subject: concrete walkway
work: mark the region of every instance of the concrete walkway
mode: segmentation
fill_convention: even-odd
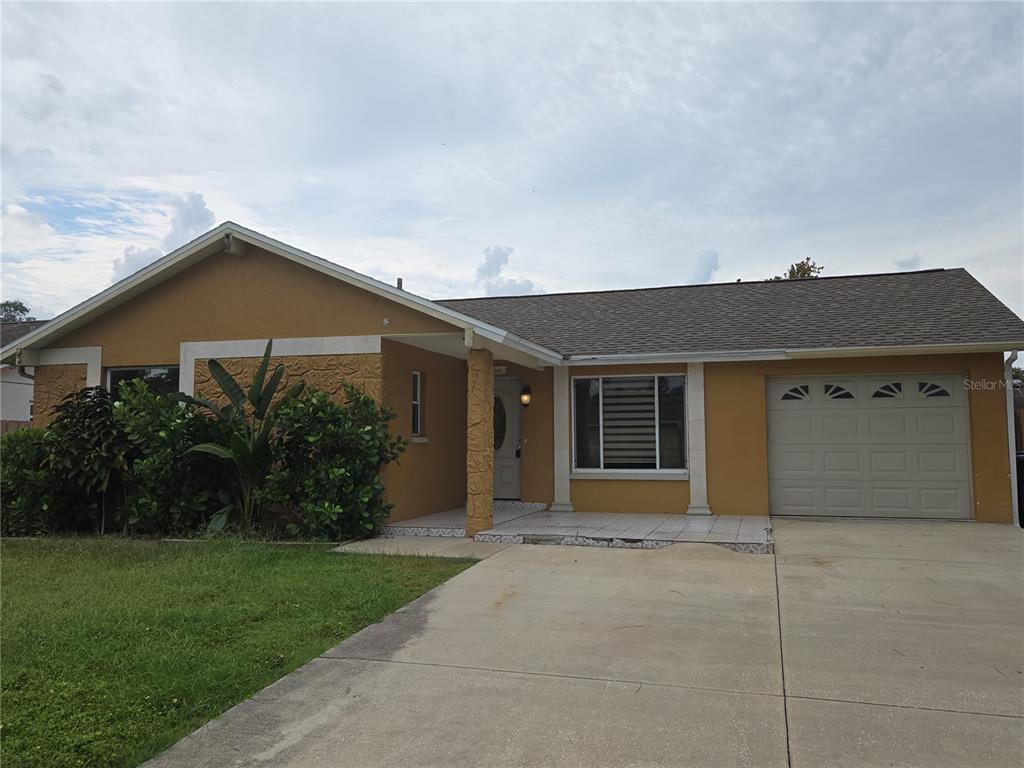
[[[776,521],[777,555],[754,557],[711,546],[678,545],[656,550],[513,546],[504,548],[388,618],[364,630],[188,737],[148,765],[160,768],[206,766],[703,766],[920,766],[929,768],[1019,765],[1024,739],[1024,535],[1008,526],[946,523],[814,522]]]
[[[622,513],[553,512],[541,504],[496,500],[493,511],[494,528],[476,533],[474,539],[479,542],[514,544],[523,543],[649,549],[665,547],[680,542],[711,543],[746,553],[769,554],[774,551],[771,520],[765,516],[709,515]],[[457,538],[465,536],[465,507],[387,524],[382,531],[385,537]]]

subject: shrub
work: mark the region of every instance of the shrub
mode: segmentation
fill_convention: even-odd
[[[0,499],[2,506],[0,517],[0,534],[20,536],[39,535],[51,532],[59,527],[61,514],[66,507],[65,483],[46,466],[50,450],[50,440],[46,429],[24,428],[9,433],[0,438]]]
[[[58,474],[80,492],[85,502],[76,521],[70,520],[64,521],[74,529],[80,529],[83,522],[91,520],[93,527],[101,533],[105,532],[108,512],[112,519],[117,511],[117,499],[123,472],[127,469],[129,445],[127,439],[113,415],[113,397],[103,386],[84,388],[67,396],[55,409],[56,416],[49,429],[51,450],[46,462],[48,468]]]
[[[245,530],[251,529],[258,520],[264,488],[273,467],[279,436],[275,428],[278,408],[295,398],[305,385],[301,380],[279,396],[279,391],[285,372],[284,365],[278,364],[268,380],[266,376],[269,368],[273,339],[267,343],[260,365],[246,391],[216,359],[208,360],[208,368],[230,404],[222,407],[211,401],[182,394],[176,396],[179,400],[208,410],[223,427],[222,440],[196,444],[190,450],[208,454],[230,462],[231,491],[227,505],[212,519],[207,527],[210,532],[217,532],[225,527],[230,509],[237,510],[237,520]]]
[[[278,412],[278,423],[282,436],[278,449],[278,465],[268,480],[266,498],[280,515],[294,519],[288,526],[289,532],[302,536],[333,539],[364,538],[377,532],[390,510],[379,473],[382,466],[397,459],[405,447],[404,440],[390,438],[387,425],[395,416],[353,385],[345,385],[345,403],[338,403],[322,391],[309,391],[301,398],[285,403]]]
[[[128,527],[141,532],[167,532],[180,533],[202,529],[222,505],[217,491],[223,484],[223,468],[190,451],[197,443],[224,439],[223,430],[217,422],[198,412],[194,405],[180,403],[175,397],[152,392],[143,380],[136,379],[120,383],[118,401],[114,403],[114,417],[129,445],[129,466],[124,483],[124,504]]]

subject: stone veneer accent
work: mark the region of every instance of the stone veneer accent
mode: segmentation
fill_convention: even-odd
[[[469,349],[467,364],[467,476],[466,537],[471,537],[480,532],[493,528],[493,460],[494,378],[492,353],[487,350]]]
[[[33,415],[32,422],[33,427],[46,427],[53,419],[53,409],[69,394],[87,386],[87,364],[37,365],[34,369]]]
[[[286,367],[280,392],[285,391],[299,380],[304,380],[307,387],[322,390],[339,400],[343,399],[343,384],[348,383],[354,384],[380,403],[383,396],[383,379],[381,355],[377,353],[360,354],[272,357],[268,377],[279,363]],[[247,358],[217,358],[227,371],[247,389],[261,362],[261,358]],[[195,368],[195,392],[197,396],[215,400],[225,400],[215,380],[211,374],[206,360],[197,360]]]

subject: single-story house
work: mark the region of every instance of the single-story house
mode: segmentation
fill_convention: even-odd
[[[21,373],[15,365],[1,364],[0,369],[0,432],[5,432],[9,429],[27,424],[32,419],[33,401],[33,379]],[[26,334],[39,328],[49,321],[41,320],[27,320],[15,322],[0,322],[0,346],[7,347]]]
[[[333,393],[350,380],[396,412],[395,430],[411,441],[400,463],[386,467],[385,481],[395,521],[466,506],[467,536],[491,527],[494,498],[541,502],[556,510],[736,515],[791,515],[950,519],[1008,523],[1014,520],[1012,409],[1005,352],[1024,347],[1024,323],[963,269],[507,297],[430,301],[229,222],[178,249],[3,348],[0,359],[35,375],[35,423],[46,423],[53,405],[72,389],[142,374],[157,386],[210,394],[212,383],[204,361],[216,357],[233,373],[254,369],[269,337],[289,376]]]

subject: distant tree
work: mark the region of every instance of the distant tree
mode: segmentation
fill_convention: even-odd
[[[1012,378],[1018,381],[1024,382],[1024,367],[1014,366],[1012,368]]]
[[[789,267],[785,275],[777,275],[770,279],[774,280],[812,278],[816,278],[824,269],[824,267],[818,266],[809,256],[803,260],[793,264]]]
[[[35,318],[29,315],[29,309],[25,303],[20,300],[15,299],[0,302],[0,322],[18,322],[35,320]]]

